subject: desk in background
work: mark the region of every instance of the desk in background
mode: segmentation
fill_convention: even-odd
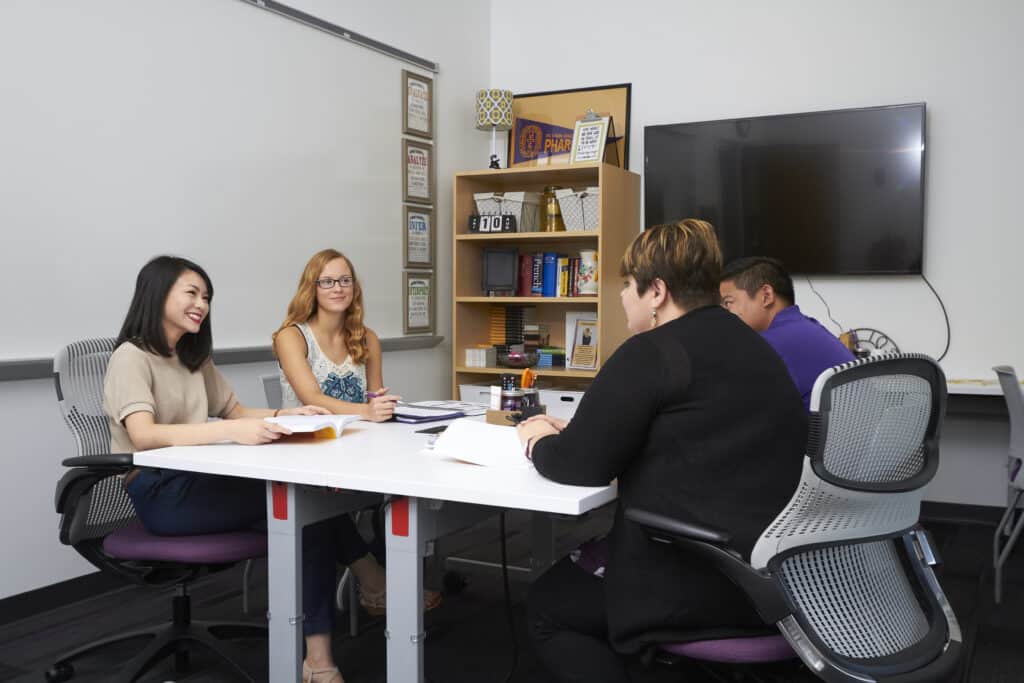
[[[488,468],[457,462],[425,450],[428,436],[416,433],[417,425],[359,422],[348,427],[341,439],[312,441],[289,440],[259,447],[230,444],[166,448],[136,453],[136,465],[267,480],[270,681],[300,680],[302,643],[301,610],[301,526],[366,505],[367,494],[400,496],[389,507],[386,524],[387,580],[387,679],[395,683],[420,683],[423,679],[422,561],[428,542],[506,509],[578,515],[616,499],[616,486],[578,487],[558,484],[542,478],[533,468],[513,469]],[[331,495],[323,487],[337,487],[345,492]]]

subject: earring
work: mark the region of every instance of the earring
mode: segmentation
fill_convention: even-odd
[[[657,318],[657,310],[653,308],[651,310],[651,328],[657,327],[658,323]]]

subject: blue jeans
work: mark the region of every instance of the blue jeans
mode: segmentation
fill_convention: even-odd
[[[266,513],[266,483],[259,480],[194,473],[162,469],[142,468],[126,488],[144,527],[153,534],[173,536],[220,533],[251,529],[265,529]],[[336,578],[336,563],[349,564],[370,552],[357,531],[350,517],[346,514],[306,526],[302,531],[303,555],[303,590],[304,634],[309,635],[332,632],[334,616],[333,601]]]

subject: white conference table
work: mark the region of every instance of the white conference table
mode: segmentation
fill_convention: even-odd
[[[423,425],[359,422],[349,425],[340,439],[324,440],[293,438],[263,446],[244,446],[233,444],[165,448],[135,453],[136,465],[267,480],[269,638],[270,680],[276,682],[301,680],[302,625],[301,596],[301,526],[342,512],[363,508],[380,494],[397,496],[388,506],[385,534],[387,561],[387,679],[393,683],[421,683],[423,679],[424,635],[422,601],[423,559],[429,542],[507,508],[577,516],[616,499],[617,486],[581,487],[558,484],[544,479],[532,468],[488,468],[459,462],[436,454],[426,448],[429,436],[415,432]],[[344,495],[330,494],[324,487],[341,489]]]

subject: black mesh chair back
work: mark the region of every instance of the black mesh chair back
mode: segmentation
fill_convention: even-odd
[[[109,455],[111,439],[108,420],[102,405],[104,378],[108,361],[114,349],[114,338],[99,338],[79,341],[66,346],[59,351],[54,362],[56,392],[63,417],[75,440],[78,456]],[[100,541],[111,532],[124,526],[135,519],[135,511],[124,489],[120,475],[112,475],[95,482],[66,515],[66,519],[62,520],[62,542],[76,546],[89,539]],[[90,552],[86,557],[97,564]]]
[[[801,480],[792,500],[757,542],[750,562],[755,569],[769,572],[779,586],[792,613],[778,624],[797,652],[824,680],[869,681],[898,676],[901,681],[924,680],[953,665],[961,637],[957,623],[931,568],[935,555],[918,523],[922,490],[937,470],[939,431],[946,403],[945,377],[937,364],[925,356],[905,355],[858,360],[826,371],[817,379],[811,401],[811,431]]]

